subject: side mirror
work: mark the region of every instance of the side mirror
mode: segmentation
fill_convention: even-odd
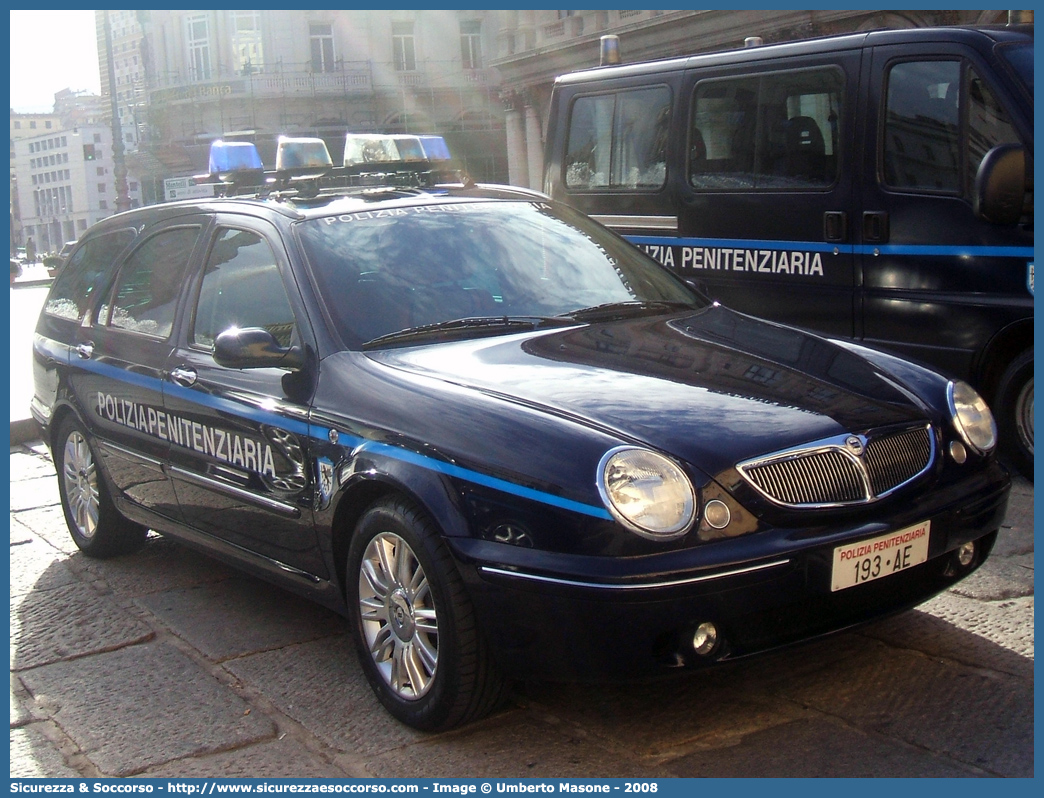
[[[294,371],[300,370],[306,365],[302,348],[296,347],[282,348],[269,330],[254,328],[231,328],[219,334],[215,341],[214,359],[219,365],[229,368],[245,369],[256,368],[278,368]]]
[[[1000,225],[1014,225],[1021,219],[1026,189],[1026,161],[1025,150],[1020,144],[1000,144],[985,154],[976,174],[973,199],[973,205],[976,215],[988,222]]]

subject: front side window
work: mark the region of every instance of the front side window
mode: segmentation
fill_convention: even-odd
[[[201,347],[213,350],[215,338],[222,332],[231,328],[261,327],[270,331],[282,347],[289,347],[295,330],[294,318],[273,251],[265,239],[253,232],[234,229],[219,230],[208,258],[195,311],[190,342]]]
[[[392,22],[392,34],[393,56],[396,71],[416,71],[416,60],[413,22]]]
[[[976,174],[984,156],[992,149],[1000,144],[1009,143],[1019,143],[1019,139],[1006,111],[993,94],[986,83],[973,68],[968,68],[966,78],[968,104],[968,124],[965,175],[965,196],[972,196]]]
[[[688,155],[689,184],[696,190],[823,189],[833,184],[837,178],[838,150],[841,138],[840,121],[843,96],[843,74],[833,67],[701,82],[696,85],[689,130]]]
[[[190,71],[193,81],[205,81],[211,79],[211,65],[209,41],[209,24],[206,16],[196,16],[187,18],[187,42]]]
[[[311,64],[313,72],[331,72],[335,70],[334,43],[332,27],[329,23],[311,23],[309,27],[310,35],[310,42]]]
[[[671,91],[666,85],[577,98],[573,105],[570,120],[565,167],[565,184],[570,189],[608,188],[657,189],[665,185],[668,135],[671,111]]]
[[[134,230],[126,229],[94,237],[84,242],[73,254],[56,279],[47,299],[44,310],[48,314],[78,322],[87,310],[90,300],[94,293],[102,288],[112,270],[117,255],[128,246],[135,237]]]
[[[883,172],[886,185],[897,188],[937,192],[956,193],[960,190],[959,105],[961,65],[960,61],[938,61],[896,63],[889,71],[883,137]]]
[[[161,232],[147,240],[131,254],[121,269],[110,304],[102,307],[99,313],[99,322],[113,327],[162,338],[169,337],[172,331],[178,297],[185,278],[189,259],[199,234],[199,228],[187,227]]]

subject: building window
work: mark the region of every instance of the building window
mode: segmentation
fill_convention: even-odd
[[[52,122],[50,121],[45,121],[45,128],[47,129],[51,129],[52,127]]]
[[[211,80],[211,67],[209,43],[209,27],[206,15],[187,18],[187,42],[190,68],[190,72],[193,80],[198,81]]]
[[[394,62],[396,71],[416,71],[416,60],[413,22],[392,22],[392,38]]]
[[[309,27],[310,37],[310,45],[312,72],[331,72],[335,70],[334,57],[334,43],[331,24],[326,23],[310,23]]]
[[[96,143],[101,143],[101,134],[97,133],[96,133],[94,134],[93,135],[93,141]]]
[[[103,210],[107,209],[107,202],[104,200],[100,200],[99,203],[99,209],[103,209]]]
[[[36,121],[30,121],[30,129],[36,129],[37,126]]]
[[[464,69],[479,69],[481,65],[481,23],[477,21],[460,21],[460,35],[462,64]]]
[[[13,125],[16,130],[20,129],[21,127],[20,121],[14,121]]]
[[[263,67],[263,57],[259,11],[232,11],[232,46],[234,65],[235,69],[241,74],[251,74],[261,72]]]
[[[97,186],[98,193],[105,193],[106,191],[106,184],[104,183],[98,183]]]

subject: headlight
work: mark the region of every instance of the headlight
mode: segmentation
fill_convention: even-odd
[[[954,381],[949,383],[947,390],[947,398],[954,425],[965,444],[981,454],[989,452],[995,447],[997,440],[997,428],[992,414],[986,403],[972,387],[963,381]]]
[[[599,464],[598,481],[599,492],[614,517],[630,530],[643,537],[658,540],[674,539],[686,533],[696,518],[697,512],[695,491],[685,473],[669,459],[649,450],[631,447],[621,447],[609,451]]]

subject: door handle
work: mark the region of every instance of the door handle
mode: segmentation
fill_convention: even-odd
[[[863,213],[863,238],[864,242],[885,243],[889,240],[889,217],[887,212],[883,211],[878,211],[874,212],[868,211]]]
[[[828,211],[824,213],[824,241],[837,243],[844,242],[847,238],[847,214],[842,211]]]
[[[185,387],[191,387],[196,382],[198,375],[195,369],[183,367],[177,367],[172,369],[169,375],[172,382]]]
[[[92,356],[94,347],[93,342],[86,342],[77,346],[76,350],[77,354],[80,359],[90,359]]]

